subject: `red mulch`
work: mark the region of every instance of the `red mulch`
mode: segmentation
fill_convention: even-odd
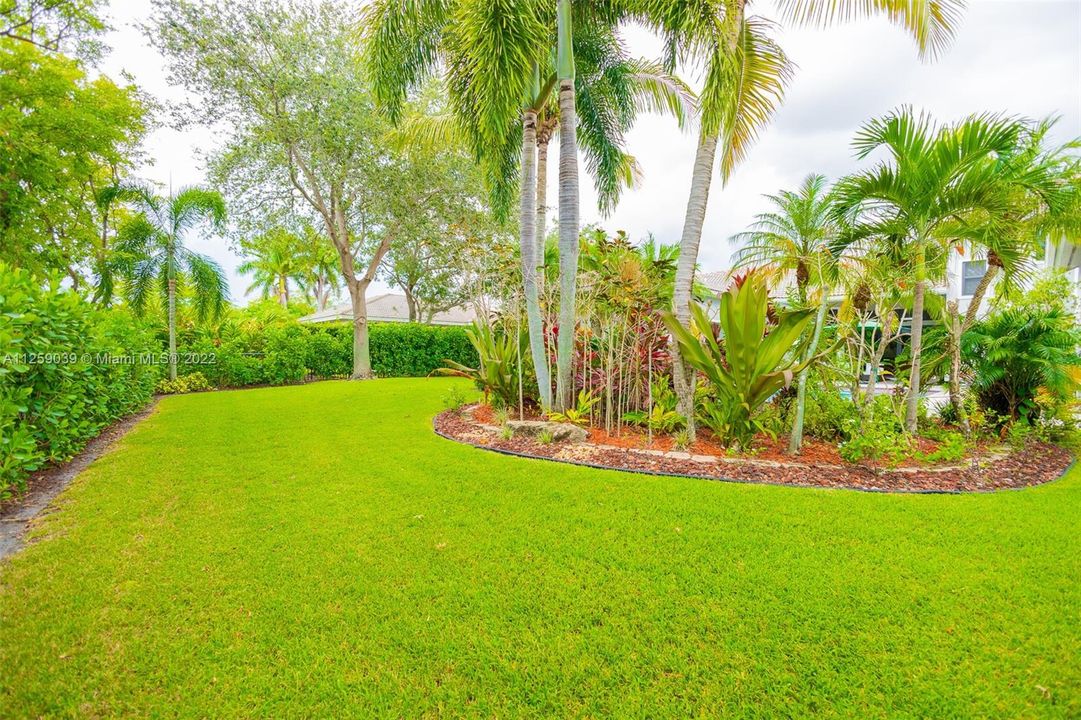
[[[609,435],[601,429],[591,429],[589,441],[578,444],[541,444],[527,438],[504,439],[497,433],[481,427],[473,415],[478,410],[448,411],[435,417],[435,430],[446,437],[480,447],[538,457],[625,470],[759,483],[901,492],[946,492],[985,491],[1036,485],[1057,479],[1073,461],[1069,452],[1054,445],[1036,442],[1029,443],[1023,450],[989,462],[977,463],[973,461],[948,469],[921,467],[887,469],[843,463],[833,445],[817,441],[806,442],[800,458],[795,459],[785,454],[785,441],[759,438],[754,455],[743,458],[726,458],[724,449],[707,437],[700,439],[691,451],[694,455],[709,455],[719,459],[708,462],[636,452],[631,449],[648,448],[668,452],[671,446],[670,438],[655,435],[652,446],[648,446],[648,436],[640,431],[626,428],[618,435]],[[620,449],[605,448],[598,445],[615,446]],[[481,409],[480,417],[488,417]]]

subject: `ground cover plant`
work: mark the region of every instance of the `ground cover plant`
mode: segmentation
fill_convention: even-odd
[[[501,716],[1072,717],[1081,712],[1079,607],[1081,473],[1024,491],[962,496],[907,496],[753,486],[618,473],[504,457],[434,436],[430,423],[450,387],[470,388],[462,379],[345,381],[164,398],[153,415],[78,479],[35,530],[32,544],[0,568],[0,715],[39,716]]]

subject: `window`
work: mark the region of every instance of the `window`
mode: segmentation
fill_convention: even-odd
[[[972,296],[979,284],[985,274],[987,265],[985,260],[976,260],[974,261],[965,261],[962,265],[962,285],[961,296]]]

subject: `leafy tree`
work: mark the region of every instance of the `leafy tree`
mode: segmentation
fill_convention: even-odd
[[[804,361],[814,355],[821,336],[829,303],[830,292],[836,281],[837,267],[830,247],[836,237],[836,222],[831,215],[832,199],[825,176],[811,174],[805,179],[797,191],[783,191],[776,195],[767,196],[775,210],[757,215],[750,231],[734,235],[731,241],[743,244],[734,257],[734,267],[760,268],[764,277],[795,275],[798,306],[802,309],[812,305],[809,290],[817,290],[817,306],[810,344],[806,345]],[[798,374],[796,410],[788,447],[789,454],[798,454],[802,443],[808,372],[806,367]]]
[[[185,236],[197,231],[207,223],[214,232],[224,229],[226,213],[224,200],[219,193],[197,187],[181,189],[175,196],[164,198],[145,192],[138,203],[140,212],[122,225],[118,235],[118,248],[127,259],[128,299],[135,311],[140,314],[144,312],[149,297],[157,287],[167,308],[169,344],[169,379],[176,380],[176,315],[178,294],[186,289],[190,290],[197,317],[201,319],[220,315],[229,295],[227,280],[220,266],[213,259],[184,247]]]
[[[0,38],[0,259],[40,274],[54,269],[67,273],[76,287],[82,284],[87,269],[93,269],[110,234],[106,207],[98,205],[102,192],[123,177],[137,158],[136,148],[146,130],[147,106],[134,86],[118,86],[105,77],[89,78],[79,61],[41,50],[36,43]]]
[[[0,39],[9,39],[30,45],[42,51],[54,53],[72,51],[84,57],[92,59],[100,55],[102,48],[95,38],[107,28],[99,14],[101,0],[5,0],[0,6]]]
[[[911,353],[905,424],[908,433],[915,433],[921,380],[922,339],[926,289],[931,278],[929,256],[944,256],[958,241],[958,223],[981,216],[1001,217],[1008,208],[1008,198],[1002,193],[997,159],[1012,152],[1025,128],[1018,120],[992,115],[972,115],[953,125],[936,126],[927,115],[917,115],[905,108],[864,124],[853,143],[858,158],[864,158],[880,148],[888,153],[887,159],[838,183],[836,217],[854,217],[856,225],[843,242],[888,242],[897,246],[909,257],[913,290]]]
[[[209,124],[227,118],[235,128],[226,148],[213,159],[212,172],[233,200],[236,215],[263,218],[270,212],[291,213],[300,204],[319,220],[339,257],[342,278],[350,295],[353,315],[353,378],[371,378],[366,293],[395,238],[400,223],[419,210],[399,197],[395,162],[386,140],[387,125],[374,111],[358,58],[352,19],[342,7],[328,2],[271,0],[240,4],[220,1],[197,3],[186,0],[158,0],[150,31],[152,40],[165,55],[175,80],[194,92],[200,106],[188,108],[188,117]]]
[[[332,297],[339,292],[341,285],[340,263],[333,245],[310,224],[305,224],[304,229],[304,240],[302,253],[299,259],[300,267],[298,283],[309,301],[319,310],[324,310]]]
[[[393,133],[397,178],[392,191],[398,204],[416,208],[398,222],[395,241],[382,268],[382,276],[405,293],[410,320],[416,321],[464,301],[469,267],[476,250],[494,244],[506,231],[506,224],[495,219],[482,178],[474,159],[466,150],[461,138],[454,134],[434,142],[416,132],[416,128],[447,114],[443,83],[429,81],[412,100],[403,127]]]

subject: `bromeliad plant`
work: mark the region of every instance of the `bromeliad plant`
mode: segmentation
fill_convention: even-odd
[[[710,382],[715,400],[704,405],[701,419],[721,441],[737,448],[747,448],[758,429],[754,414],[777,391],[790,385],[795,375],[820,356],[814,356],[801,361],[804,333],[814,316],[813,309],[798,310],[781,314],[776,324],[767,329],[768,292],[761,276],[751,274],[740,287],[732,287],[720,296],[720,321],[723,343],[715,337],[710,320],[700,306],[692,305],[690,327],[685,327],[670,313],[665,314],[665,321],[679,346],[681,356]]]
[[[447,367],[436,370],[433,374],[465,377],[472,380],[483,391],[486,403],[493,399],[500,407],[511,407],[519,401],[522,379],[519,372],[519,364],[529,355],[525,337],[522,333],[500,331],[483,322],[476,322],[465,332],[479,356],[479,365],[476,369],[451,360],[444,360]]]
[[[594,409],[601,398],[590,391],[582,389],[578,393],[576,407],[570,408],[563,412],[553,412],[549,414],[549,419],[556,422],[565,422],[580,426],[588,426],[591,422]]]

